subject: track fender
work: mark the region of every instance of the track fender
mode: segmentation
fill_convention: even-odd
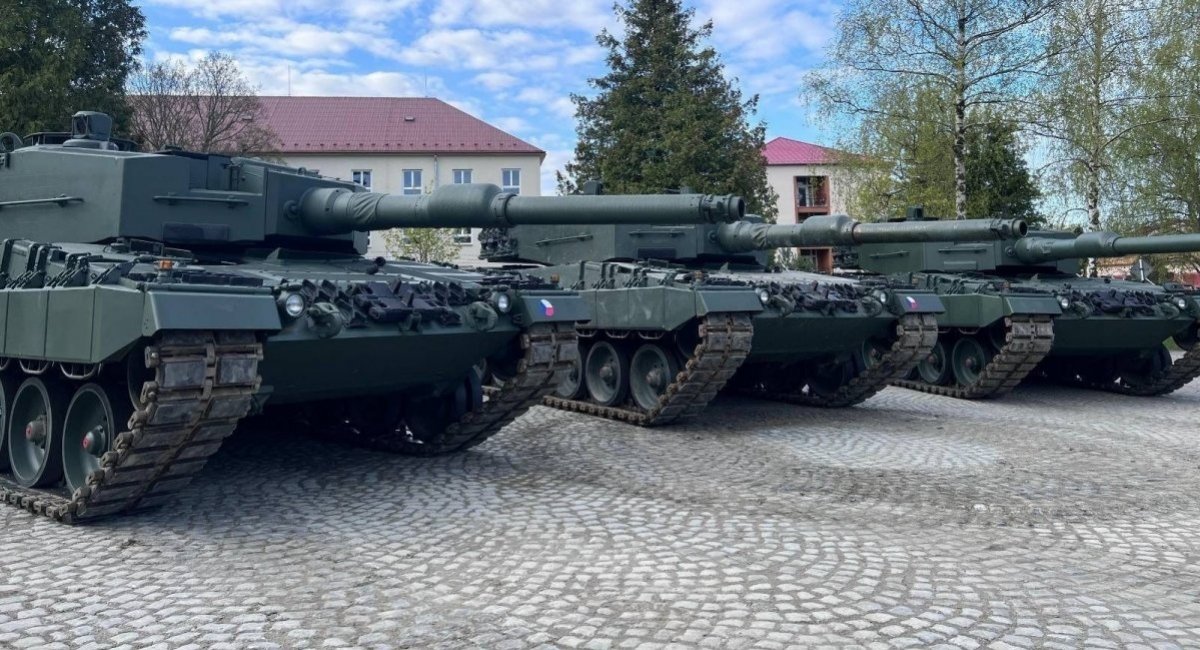
[[[150,291],[144,292],[145,298],[142,313],[141,336],[151,336],[162,330],[206,330],[219,331],[232,330],[276,332],[282,327],[278,308],[271,293],[245,293],[202,291]]]

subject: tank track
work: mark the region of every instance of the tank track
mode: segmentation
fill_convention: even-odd
[[[722,313],[705,316],[699,326],[700,339],[686,364],[660,398],[656,407],[650,411],[614,406],[605,406],[582,400],[565,399],[554,395],[547,395],[542,402],[546,405],[558,409],[602,417],[646,427],[663,425],[697,415],[712,401],[745,360],[750,350],[753,333],[752,321],[750,315]]]
[[[444,438],[437,444],[418,450],[412,445],[404,444],[396,431],[357,434],[352,440],[356,444],[381,451],[428,456],[458,452],[480,444],[540,402],[557,384],[561,373],[569,370],[578,357],[578,337],[573,323],[534,324],[519,337],[523,355],[514,376],[505,380],[502,385],[485,387],[486,399],[481,408],[469,412],[448,427]]]
[[[1182,358],[1173,362],[1169,368],[1158,376],[1153,382],[1147,384],[1135,386],[1126,384],[1122,382],[1102,383],[1082,383],[1084,387],[1100,389],[1131,396],[1159,396],[1171,393],[1181,388],[1200,375],[1200,346],[1196,346],[1191,350],[1186,352]]]
[[[145,348],[146,367],[154,371],[154,378],[143,384],[127,429],[115,438],[113,450],[101,456],[101,468],[88,476],[87,485],[68,495],[65,489],[26,489],[0,476],[0,500],[62,523],[73,523],[160,505],[172,499],[200,470],[249,411],[261,381],[256,367],[262,358],[262,346],[253,332],[164,332]]]
[[[963,399],[976,399],[998,397],[1010,392],[1019,385],[1050,351],[1053,341],[1053,324],[1050,316],[1039,315],[1016,315],[1005,318],[1005,343],[983,371],[978,382],[970,386],[946,386],[930,384],[918,380],[901,379],[893,381],[893,385],[929,393]]]
[[[754,398],[822,408],[843,408],[863,402],[883,389],[892,381],[905,375],[917,362],[931,351],[936,341],[938,331],[936,317],[931,314],[906,314],[899,319],[896,328],[897,337],[891,349],[873,365],[863,371],[833,393],[824,395],[803,392],[799,390],[790,392],[770,391],[763,389],[740,389],[739,394]]]

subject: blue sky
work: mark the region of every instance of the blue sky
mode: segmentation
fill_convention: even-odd
[[[594,42],[600,28],[616,29],[611,0],[364,0],[339,3],[315,0],[141,0],[150,33],[145,48],[148,59],[196,58],[213,49],[232,53],[263,94],[287,94],[289,69],[292,95],[427,96],[439,97],[548,151],[543,171],[543,191],[552,191],[554,171],[570,159],[574,143],[574,116],[569,94],[588,92],[587,79],[604,73],[604,52]],[[760,118],[768,124],[768,134],[830,144],[836,135],[818,129],[798,94],[804,72],[820,63],[837,7],[836,2],[782,2],[775,0],[691,0],[698,18],[714,20],[713,42],[725,62],[728,75],[738,77],[743,93],[761,95]]]

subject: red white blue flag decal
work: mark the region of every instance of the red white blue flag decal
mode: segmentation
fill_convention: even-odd
[[[540,302],[542,311],[545,316],[550,317],[554,316],[555,309],[552,303],[549,300],[543,299]]]

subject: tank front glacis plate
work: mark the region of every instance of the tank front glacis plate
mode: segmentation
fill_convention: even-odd
[[[528,274],[577,290],[586,304],[589,317],[581,326],[586,329],[632,330],[652,332],[673,330],[697,318],[712,313],[758,313],[764,309],[756,293],[743,284],[711,280],[705,275],[682,269],[619,262],[605,263],[588,262],[583,264],[529,269]]]
[[[893,281],[936,293],[944,306],[944,313],[938,316],[939,325],[944,328],[956,328],[971,329],[988,327],[999,323],[1005,318],[1011,316],[1058,316],[1062,311],[1054,294],[1040,289],[1017,286],[1004,279],[979,274],[925,273],[916,273],[891,276]]]
[[[754,318],[754,340],[748,363],[768,361],[783,363],[859,351],[865,341],[876,338],[886,338],[898,317],[904,314],[938,314],[944,310],[939,299],[931,292],[896,288],[879,278],[859,279],[796,271],[770,272],[719,271],[715,276],[746,283],[754,288],[766,308]]]
[[[1200,299],[1196,291],[1183,288],[1169,289],[1153,284],[1095,278],[1082,278],[1065,276],[1022,280],[1019,286],[1050,291],[1066,306],[1055,322],[1055,337],[1050,356],[1102,355],[1151,349],[1160,345],[1167,339],[1185,330],[1200,318]]]
[[[481,360],[506,349],[530,323],[572,323],[588,315],[579,295],[515,273],[485,274],[407,262],[381,264],[361,257],[274,252],[218,263],[198,264],[188,252],[150,243],[43,245],[22,240],[4,241],[3,268],[9,288],[0,291],[0,343],[5,357],[31,362],[93,365],[119,360],[136,344],[163,331],[258,331],[265,340],[265,358],[258,366],[264,381],[261,392],[278,402],[377,394],[414,389],[437,390],[440,382],[457,382]]]

